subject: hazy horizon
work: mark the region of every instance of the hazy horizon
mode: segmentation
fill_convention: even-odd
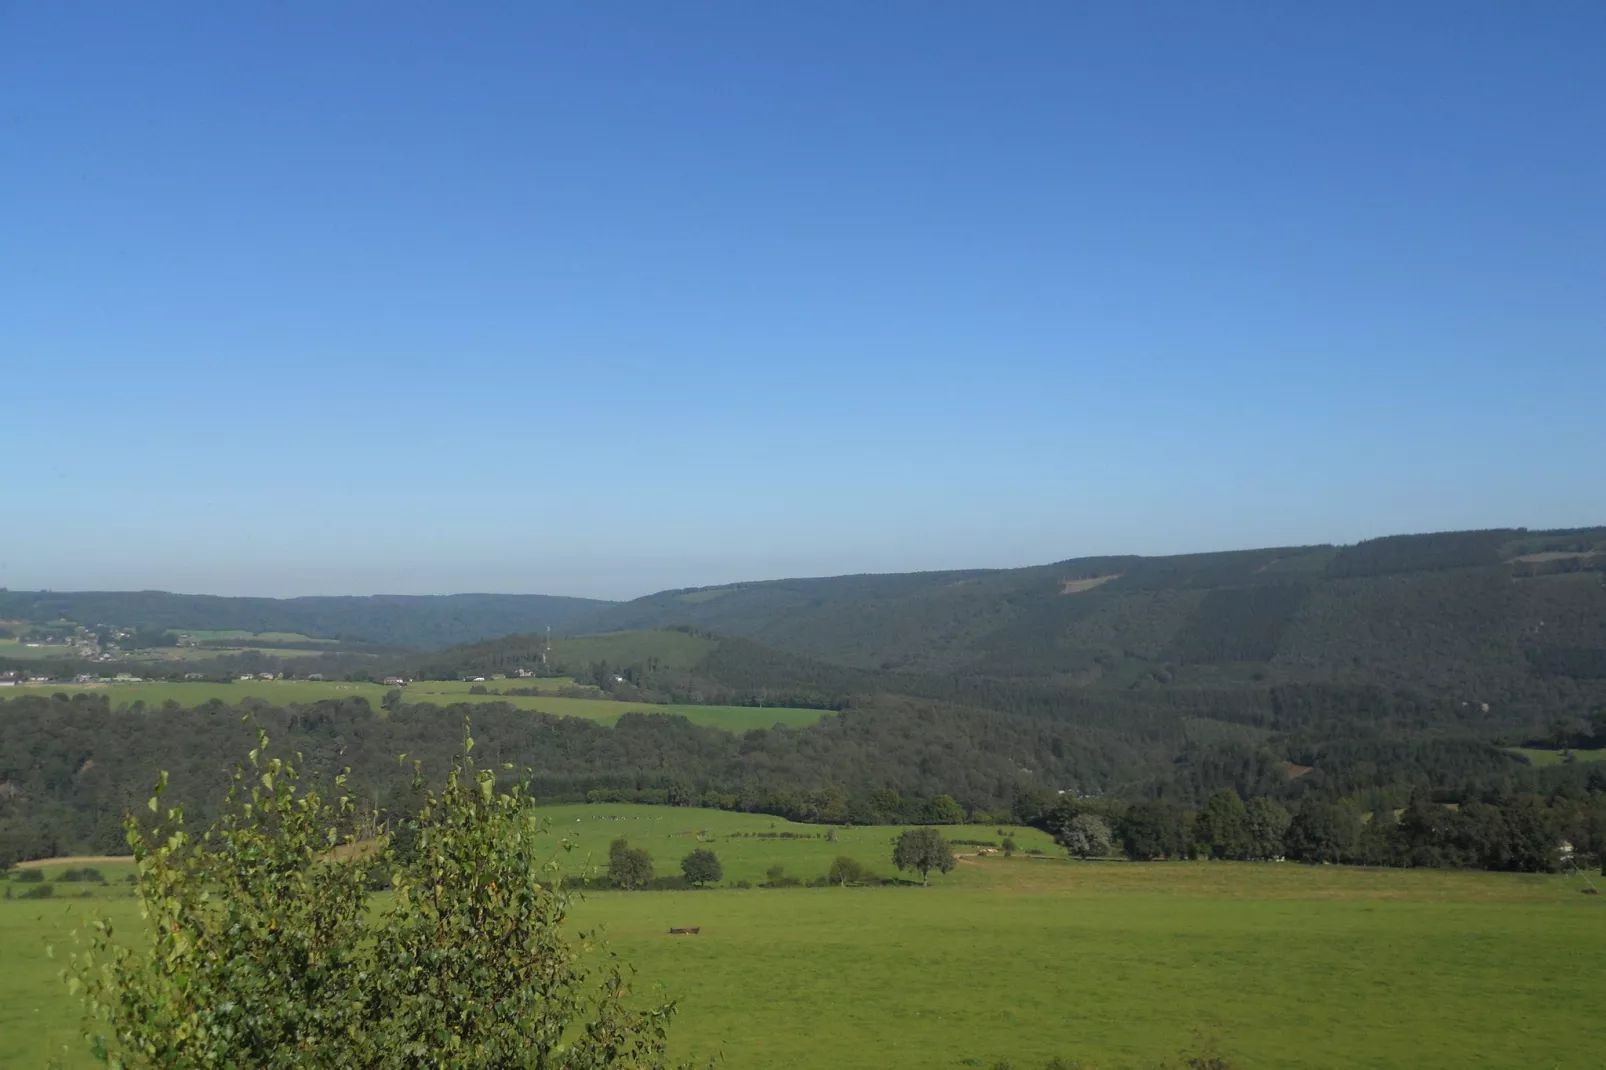
[[[61,593],[89,591],[159,591],[176,594],[233,597],[292,598],[309,597],[443,596],[476,594],[543,595],[623,602],[669,590],[713,587],[779,580],[813,579],[855,575],[1011,569],[1045,565],[1085,558],[1130,555],[1157,557],[1244,550],[1249,551],[1286,547],[1348,544],[1385,535],[1430,534],[1426,531],[1377,532],[1354,539],[1315,539],[1226,546],[1189,546],[1153,552],[1129,550],[1102,550],[1003,563],[954,562],[921,567],[852,568],[822,572],[777,572],[765,574],[714,574],[714,578],[689,583],[667,584],[645,589],[631,589],[619,594],[590,593],[582,589],[505,589],[485,587],[465,587],[438,590],[420,589],[326,589],[292,590],[282,593],[253,589],[199,589],[156,584],[124,585],[19,585],[0,582],[0,589],[19,591],[40,590]],[[1599,519],[1559,525],[1490,524],[1486,528],[1526,528],[1533,531],[1603,526],[1606,522]]]

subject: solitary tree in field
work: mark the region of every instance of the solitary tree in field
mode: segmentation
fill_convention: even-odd
[[[956,863],[951,847],[935,828],[924,827],[905,830],[895,843],[892,859],[893,863],[899,870],[911,869],[920,872],[923,884],[928,882],[929,873],[933,868],[945,874],[953,869]]]
[[[377,860],[392,868],[393,900],[373,905],[364,888],[374,857],[358,857],[354,803],[337,777],[329,794],[302,787],[293,763],[264,757],[260,744],[236,776],[223,815],[208,832],[190,830],[180,809],[162,809],[160,786],[149,807],[160,816],[151,829],[126,821],[146,926],[126,936],[104,920],[94,923],[87,953],[75,957],[70,983],[85,994],[94,1054],[111,1067],[127,1068],[251,1067],[257,1070],[430,1067],[454,1070],[643,1068],[662,1066],[669,1005],[638,1012],[625,1007],[626,982],[616,967],[592,974],[564,926],[568,902],[544,829],[521,786],[499,791],[494,774],[460,760],[438,793],[418,785],[422,797],[412,861],[402,863],[382,837]]]
[[[1085,859],[1105,857],[1110,852],[1112,841],[1111,829],[1103,819],[1091,813],[1078,813],[1061,830],[1058,841],[1073,857]]]
[[[712,850],[705,848],[699,848],[693,850],[682,859],[681,864],[682,872],[687,882],[699,887],[707,883],[718,882],[723,876],[722,866]]]
[[[654,872],[650,854],[644,849],[630,847],[626,838],[620,837],[610,843],[609,877],[616,886],[628,890],[639,888],[651,882],[654,876]]]
[[[828,872],[827,877],[830,882],[845,887],[850,884],[859,883],[867,876],[863,865],[853,858],[848,856],[839,856],[833,860]]]

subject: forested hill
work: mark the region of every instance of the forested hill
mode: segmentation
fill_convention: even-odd
[[[1606,528],[1539,532],[1514,529],[1387,537],[1350,546],[1293,547],[1157,558],[1129,557],[1086,558],[1022,569],[782,580],[661,593],[604,609],[583,623],[598,631],[687,626],[755,641],[795,654],[854,668],[1006,678],[1047,678],[1068,686],[1129,689],[1295,682],[1336,682],[1453,690],[1471,697],[1509,692],[1543,680],[1606,678]]]
[[[613,604],[597,600],[541,595],[462,594],[437,596],[305,597],[284,599],[187,595],[157,591],[119,592],[0,591],[0,619],[39,623],[66,620],[89,626],[98,624],[159,629],[239,630],[257,633],[279,632],[432,649],[513,633],[568,628]]]
[[[999,678],[1049,678],[1061,685],[1118,689],[1275,682],[1345,682],[1497,692],[1540,678],[1606,679],[1606,528],[1539,532],[1511,529],[1387,537],[1350,546],[1286,547],[1179,556],[1083,558],[1027,568],[779,580],[664,592],[626,603],[535,595],[228,598],[149,592],[0,592],[0,621],[101,623],[133,628],[282,632],[428,649],[547,629],[570,635],[688,626],[856,669]]]

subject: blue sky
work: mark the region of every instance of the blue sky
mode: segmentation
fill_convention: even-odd
[[[3,5],[0,16],[0,586],[293,594],[499,590],[629,597],[660,588],[787,575],[1024,564],[1105,552],[1161,553],[1360,538],[1405,530],[1606,523],[1606,4],[1212,4],[746,3]]]

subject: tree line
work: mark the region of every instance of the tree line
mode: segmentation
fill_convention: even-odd
[[[1087,858],[1103,857],[1116,847],[1130,860],[1185,859],[1270,860],[1422,868],[1475,868],[1512,872],[1553,873],[1569,867],[1606,866],[1606,777],[1605,773],[1586,790],[1559,790],[1547,796],[1527,794],[1495,795],[1455,805],[1437,803],[1423,793],[1414,793],[1402,808],[1363,811],[1355,800],[1308,798],[1292,809],[1267,796],[1252,797],[1247,803],[1230,787],[1216,791],[1198,809],[1186,809],[1167,799],[1147,799],[1124,806],[1107,801],[1061,800],[1024,817],[1049,832],[1072,856]]]
[[[1593,815],[1606,791],[1606,763],[1576,762],[1537,767],[1485,739],[1409,728],[1410,715],[1391,703],[1368,713],[1368,731],[1322,742],[1301,731],[1282,737],[1250,723],[1154,717],[1121,727],[931,702],[904,696],[875,696],[805,728],[776,727],[735,734],[670,715],[627,713],[612,727],[490,703],[446,707],[400,702],[380,713],[359,697],[278,708],[264,702],[112,709],[102,694],[28,695],[0,701],[0,853],[13,859],[117,851],[123,813],[140,805],[158,768],[170,770],[170,791],[203,819],[257,723],[304,757],[305,768],[330,777],[348,768],[358,804],[382,818],[413,804],[411,776],[394,758],[405,752],[431,771],[447,768],[458,753],[463,720],[472,718],[489,759],[527,771],[532,796],[544,802],[638,802],[716,808],[824,824],[956,825],[964,821],[1041,823],[1067,799],[1102,822],[1133,857],[1280,857],[1412,865],[1538,866],[1532,844],[1542,836],[1598,851]],[[1228,791],[1255,817],[1251,849],[1220,828],[1216,813]],[[1272,853],[1266,830],[1279,808],[1290,815],[1281,850]],[[1431,826],[1401,817],[1401,829],[1379,841],[1394,812],[1419,815],[1436,806]],[[1201,723],[1244,733],[1199,743],[1190,737]]]

